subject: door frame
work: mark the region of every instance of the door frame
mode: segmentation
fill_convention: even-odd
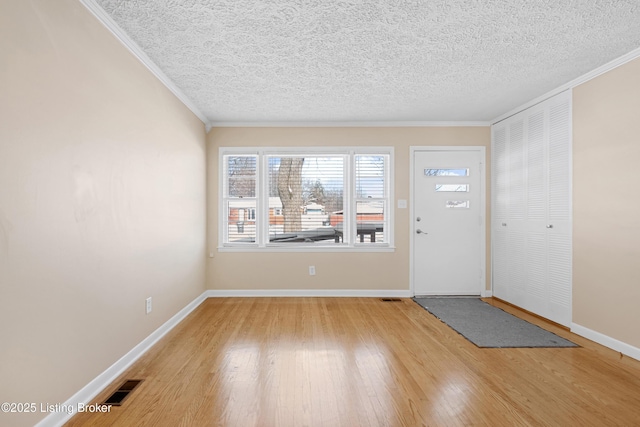
[[[479,153],[481,158],[480,169],[480,199],[481,225],[479,229],[481,246],[480,251],[480,265],[478,266],[481,276],[479,293],[481,297],[488,297],[492,295],[492,290],[486,290],[487,276],[487,222],[489,215],[487,212],[487,204],[486,199],[487,195],[486,186],[488,169],[487,167],[486,146],[410,146],[410,210],[409,214],[410,230],[410,292],[412,297],[415,296],[415,279],[414,260],[416,223],[415,218],[415,153],[420,152],[465,151],[475,151]]]

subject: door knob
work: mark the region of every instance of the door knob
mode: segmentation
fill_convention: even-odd
[[[416,234],[429,234],[425,232],[424,232],[420,229],[417,229],[416,232]]]
[[[554,227],[552,226],[554,225],[550,224],[546,226],[546,228],[550,228],[549,229]]]
[[[416,221],[420,222],[421,221],[421,217],[417,217],[416,220]]]

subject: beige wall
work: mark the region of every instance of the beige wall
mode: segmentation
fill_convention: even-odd
[[[637,186],[640,181],[640,58],[574,88],[574,115],[574,176],[573,191],[574,213],[573,322],[636,347],[640,347],[640,222],[640,203]]]
[[[0,402],[63,403],[205,290],[205,132],[202,123],[188,110],[76,0],[3,1],[0,16]],[[0,415],[0,425],[32,425],[47,414]],[[144,300],[153,296],[154,312],[145,316]]]
[[[215,256],[208,261],[207,288],[217,290],[291,290],[409,290],[410,266],[409,221],[410,209],[395,209],[395,253],[233,253],[217,251],[218,239],[218,147],[269,146],[356,146],[363,145],[395,147],[395,199],[410,199],[410,146],[451,146],[470,145],[486,147],[488,159],[490,144],[490,127],[433,127],[429,128],[215,128],[208,134],[208,207],[209,228],[208,237],[209,252]],[[489,233],[487,220],[487,286],[489,286]],[[308,265],[316,266],[316,276],[308,276]],[[487,219],[489,206],[487,193]],[[490,181],[487,171],[487,187]]]

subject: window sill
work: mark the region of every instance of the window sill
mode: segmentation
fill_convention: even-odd
[[[240,252],[238,253],[255,252],[290,253],[299,252],[317,253],[321,252],[325,253],[342,252],[365,253],[388,252],[395,252],[395,246],[384,245],[367,247],[363,246],[357,246],[353,247],[347,246],[315,246],[299,245],[297,246],[270,246],[266,247],[248,246],[226,246],[218,247],[218,252]]]

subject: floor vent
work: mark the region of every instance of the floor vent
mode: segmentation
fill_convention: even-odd
[[[384,302],[400,302],[403,301],[399,298],[381,298],[381,301]]]
[[[121,406],[123,402],[130,394],[143,380],[127,380],[102,404],[108,405],[117,406]]]

